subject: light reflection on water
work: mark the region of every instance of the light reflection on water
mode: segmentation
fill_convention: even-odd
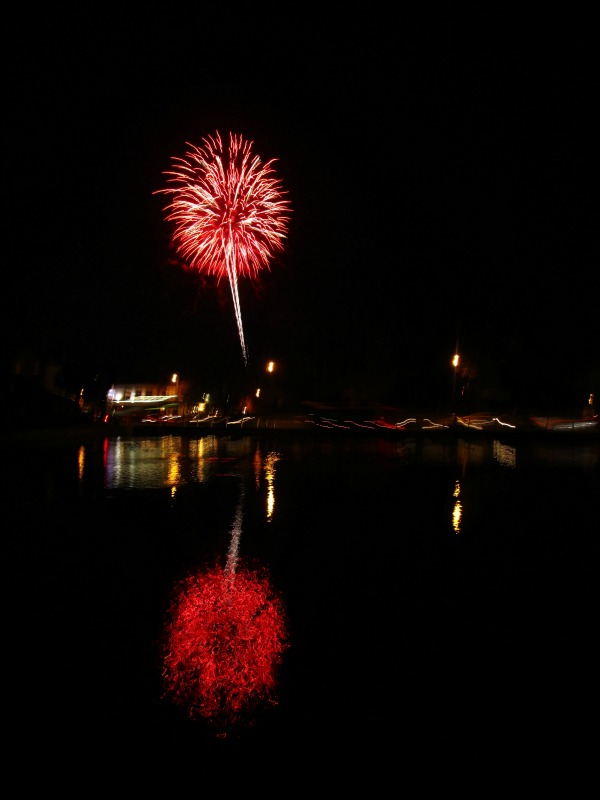
[[[208,436],[196,438],[169,435],[160,437],[107,439],[104,454],[105,486],[112,489],[152,489],[204,482],[225,470],[239,459],[253,456],[255,480],[257,487],[263,473],[268,482],[273,480],[276,464],[282,457],[278,450],[266,451],[260,441],[250,436],[233,439],[226,437]],[[471,441],[459,439],[455,442],[409,439],[396,442],[385,440],[345,444],[341,450],[352,454],[354,460],[361,455],[366,464],[374,457],[405,464],[420,462],[448,465],[457,464],[463,473],[470,467],[487,464],[492,460],[509,469],[517,468],[517,445],[496,440]],[[577,467],[594,468],[598,466],[598,445],[535,445],[524,448],[526,461],[537,461],[546,466],[571,464]],[[340,451],[339,441],[327,440],[311,447],[326,458]],[[95,455],[95,450],[82,445],[78,449],[78,476],[83,481],[86,461]],[[293,458],[307,450],[306,442],[287,442],[288,455]]]
[[[219,440],[214,435],[196,439],[177,436],[166,436],[162,437],[124,439],[120,437],[109,441],[105,456],[106,488],[148,489],[164,487],[175,487],[191,482],[203,482],[209,479],[222,465],[219,460]]]
[[[462,512],[462,503],[460,499],[460,482],[457,478],[455,485],[454,495],[455,501],[452,514],[453,528],[456,534],[460,533]]]
[[[335,478],[343,478],[345,471],[360,469],[371,471],[374,464],[381,470],[399,466],[434,465],[455,469],[451,492],[453,498],[450,514],[451,527],[456,534],[460,534],[465,518],[465,499],[473,500],[473,490],[465,492],[466,478],[476,484],[476,473],[497,464],[509,481],[511,472],[518,472],[519,465],[538,464],[543,467],[568,466],[588,470],[598,467],[598,447],[594,443],[570,445],[536,444],[522,447],[499,440],[473,439],[444,440],[408,438],[396,441],[383,438],[359,441],[326,439],[311,441],[287,440],[282,452],[281,442],[271,445],[251,436],[233,438],[210,435],[197,438],[186,436],[168,435],[152,437],[106,438],[103,450],[104,487],[108,490],[146,490],[169,489],[173,500],[180,488],[196,484],[204,484],[219,477],[236,476],[254,486],[257,493],[265,489],[264,514],[267,521],[273,521],[276,501],[276,474],[279,463],[306,462],[316,458],[315,469],[331,460],[337,469]],[[97,448],[80,445],[77,455],[78,478],[82,486],[88,478],[86,462],[97,458]]]

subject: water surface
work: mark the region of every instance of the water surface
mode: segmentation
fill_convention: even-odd
[[[587,763],[597,665],[598,443],[510,442],[427,437],[401,439],[301,436],[112,436],[82,441],[10,443],[5,447],[3,477],[11,680],[9,694],[10,718],[24,733],[23,748],[33,754],[63,751],[124,757],[132,748],[156,759],[210,759],[262,753],[298,768],[305,760],[331,762],[332,752],[380,769],[467,758],[474,763],[539,763],[550,758]],[[164,655],[166,614],[182,579],[227,566],[267,574],[284,610],[286,643],[269,697],[253,699],[251,712],[230,724],[192,717],[165,692]],[[230,652],[242,641],[230,632]]]

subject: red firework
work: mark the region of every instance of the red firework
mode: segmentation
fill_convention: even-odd
[[[178,706],[185,708],[191,718],[203,718],[213,724],[229,726],[243,721],[263,701],[272,699],[276,683],[276,673],[288,644],[282,600],[274,592],[266,575],[243,568],[234,571],[216,567],[207,571],[185,578],[176,588],[165,628],[163,675],[166,692]]]
[[[157,192],[172,195],[172,200],[165,208],[167,221],[176,224],[172,242],[188,267],[217,277],[217,282],[227,275],[230,283],[244,359],[247,364],[247,355],[242,326],[237,283],[239,276],[256,278],[278,251],[282,251],[290,218],[290,205],[273,170],[274,158],[263,165],[258,156],[252,154],[252,141],[244,141],[242,136],[230,133],[228,149],[224,148],[219,132],[205,138],[201,147],[187,143],[189,149],[184,158],[172,158],[173,170],[166,173],[170,186]]]

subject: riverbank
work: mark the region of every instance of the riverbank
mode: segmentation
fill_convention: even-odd
[[[588,441],[600,442],[600,428],[597,416],[573,419],[562,417],[499,417],[483,412],[462,416],[425,416],[405,417],[393,412],[369,414],[331,410],[307,413],[276,413],[254,416],[215,416],[192,419],[180,419],[168,422],[133,422],[122,419],[94,423],[12,429],[1,434],[4,440],[65,445],[111,436],[201,435],[231,436],[272,434],[329,437],[369,437],[402,438],[427,436],[491,438],[505,440],[544,439],[557,443],[561,442]]]

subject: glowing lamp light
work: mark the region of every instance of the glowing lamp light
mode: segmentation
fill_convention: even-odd
[[[453,414],[456,418],[456,383],[457,369],[459,362],[460,357],[458,353],[455,353],[452,360],[452,364],[454,368],[453,377],[452,406],[453,404]]]

